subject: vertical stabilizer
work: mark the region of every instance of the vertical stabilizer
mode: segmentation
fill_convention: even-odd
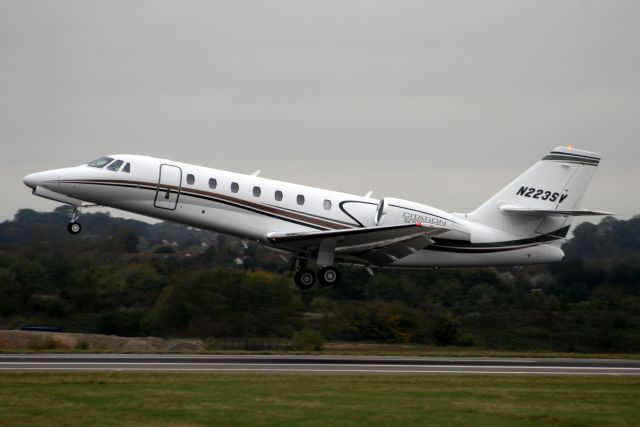
[[[473,212],[467,215],[467,219],[479,223],[526,238],[544,234],[560,237],[566,237],[574,215],[566,212],[576,211],[580,206],[587,187],[601,159],[599,154],[567,147],[558,147],[546,155],[521,175]]]

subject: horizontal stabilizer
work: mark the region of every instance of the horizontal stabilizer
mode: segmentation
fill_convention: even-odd
[[[499,210],[503,213],[513,215],[538,216],[568,216],[572,217],[581,216],[610,216],[615,214],[610,212],[589,210],[559,210],[539,209],[535,209],[510,205],[500,206]]]

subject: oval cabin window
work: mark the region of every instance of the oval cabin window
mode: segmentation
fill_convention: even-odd
[[[193,174],[188,174],[187,177],[187,184],[192,185],[194,184],[195,180],[195,178]]]

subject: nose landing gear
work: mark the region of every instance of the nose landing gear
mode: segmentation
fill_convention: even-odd
[[[70,222],[67,227],[67,230],[69,233],[74,235],[80,233],[82,228],[80,223],[76,222]]]
[[[82,229],[81,225],[78,221],[80,214],[79,206],[75,206],[71,214],[70,222],[67,226],[67,230],[70,234],[75,235],[80,233]]]

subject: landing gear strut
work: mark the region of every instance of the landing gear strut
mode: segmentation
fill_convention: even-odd
[[[75,206],[71,214],[71,218],[69,223],[67,227],[67,231],[71,234],[75,235],[79,233],[80,233],[82,228],[80,223],[78,221],[80,215],[79,206]]]

